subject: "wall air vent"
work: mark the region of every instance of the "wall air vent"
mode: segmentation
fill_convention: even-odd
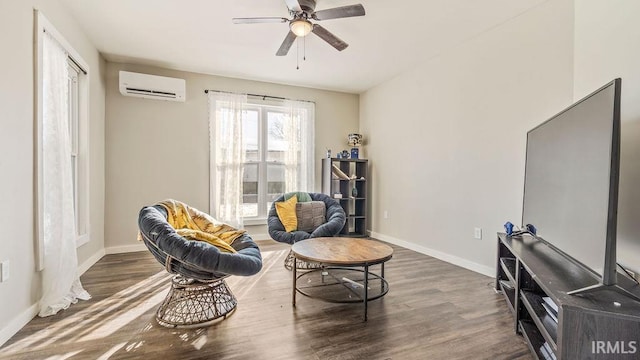
[[[119,90],[122,95],[129,96],[140,97],[150,99],[185,102],[186,84],[185,79],[172,78],[146,74],[136,73],[124,71],[119,71]]]

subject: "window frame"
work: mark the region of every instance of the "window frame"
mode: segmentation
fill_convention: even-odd
[[[34,82],[36,142],[36,209],[35,224],[37,237],[36,251],[37,255],[36,268],[40,272],[44,267],[44,214],[43,202],[42,153],[43,149],[42,138],[43,106],[43,35],[45,31],[57,40],[67,53],[70,64],[78,69],[76,106],[70,116],[77,116],[76,137],[71,141],[76,143],[76,160],[74,188],[74,207],[76,219],[76,248],[90,242],[90,225],[89,198],[90,192],[89,177],[89,109],[90,95],[89,91],[90,77],[90,68],[88,64],[43,14],[38,9],[34,9],[34,57],[35,67]]]
[[[258,114],[258,160],[247,160],[243,163],[243,167],[250,165],[257,164],[258,170],[257,203],[258,211],[256,216],[243,216],[243,221],[245,225],[262,225],[266,224],[269,209],[267,208],[268,200],[268,165],[284,165],[284,162],[274,161],[268,161],[269,134],[268,119],[268,113],[279,113],[286,114],[284,106],[275,104],[268,103],[264,101],[261,103],[249,100],[245,105],[243,111],[256,111]]]

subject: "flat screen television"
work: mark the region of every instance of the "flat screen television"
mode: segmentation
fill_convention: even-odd
[[[576,289],[573,294],[588,292],[604,287],[615,286],[617,280],[616,255],[616,239],[620,154],[620,103],[621,79],[615,79],[528,132],[527,139],[522,224],[532,224],[536,230],[536,237],[566,255],[570,260],[578,263],[593,272],[596,284],[582,289]]]

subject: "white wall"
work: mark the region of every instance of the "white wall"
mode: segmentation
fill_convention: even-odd
[[[178,199],[204,211],[209,210],[209,166],[208,111],[206,89],[259,94],[314,101],[316,105],[315,156],[318,162],[316,168],[316,190],[320,191],[320,160],[324,155],[327,147],[337,150],[347,149],[347,134],[358,129],[359,111],[359,95],[229,78],[144,66],[108,62],[107,70],[106,161],[107,186],[105,243],[109,253],[145,248],[140,242],[136,241],[138,212],[144,206],[169,198]],[[118,90],[118,73],[121,70],[187,79],[187,101],[183,103],[153,100],[122,96]],[[250,226],[247,231],[257,239],[268,236],[266,226]]]
[[[0,345],[4,342],[35,315],[35,305],[40,297],[40,274],[35,271],[34,190],[34,95],[33,34],[34,20],[33,9],[38,8],[88,63],[91,69],[90,140],[91,171],[90,176],[91,196],[90,203],[91,241],[78,249],[79,263],[87,266],[98,258],[104,246],[103,230],[104,172],[104,85],[103,76],[104,62],[97,51],[65,9],[56,0],[40,1],[2,1],[0,3],[0,41],[3,51],[0,61],[0,125],[0,168],[2,172],[0,179],[0,227],[2,231],[0,238],[0,260],[9,260],[11,277],[8,281],[0,284]]]
[[[618,261],[638,272],[640,272],[640,193],[640,27],[637,17],[640,12],[640,2],[636,0],[619,0],[612,2],[593,0],[575,0],[575,37],[574,100],[578,100],[616,77],[622,77],[621,118],[622,116],[621,169],[619,194],[618,243]]]
[[[368,91],[361,96],[361,132],[365,135],[366,151],[371,160],[372,218],[371,228],[373,236],[424,252],[487,274],[495,273],[496,234],[507,220],[519,225],[521,214],[526,132],[572,102],[573,78],[573,0],[551,0],[506,23],[460,45]],[[483,229],[483,240],[473,239],[475,226]],[[388,218],[382,216],[386,209]]]

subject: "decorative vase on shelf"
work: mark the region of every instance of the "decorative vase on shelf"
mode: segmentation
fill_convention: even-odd
[[[351,147],[351,158],[354,159],[358,159],[359,157],[359,149],[357,147],[353,147],[352,149]]]
[[[352,195],[354,198],[358,196],[358,192],[356,187],[354,186],[352,190]]]

